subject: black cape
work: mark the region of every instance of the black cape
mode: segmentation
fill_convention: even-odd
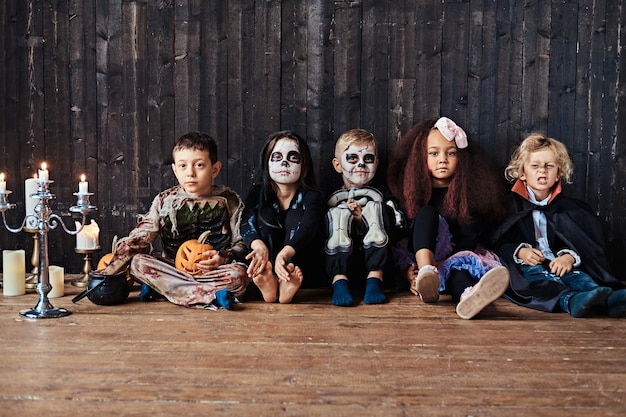
[[[589,274],[600,286],[605,286],[621,290],[624,286],[609,270],[609,264],[606,254],[604,237],[600,222],[587,204],[579,200],[558,195],[546,206],[537,206],[513,192],[512,214],[502,223],[493,236],[495,250],[504,265],[510,270],[510,285],[504,296],[519,305],[539,310],[552,312],[557,308],[560,296],[570,290],[564,284],[553,281],[529,281],[522,274],[520,266],[513,260],[513,254],[522,241],[534,245],[535,241],[532,211],[536,209],[544,211],[547,219],[548,239],[551,248],[555,254],[562,249],[571,249],[581,257],[581,265],[577,268]]]

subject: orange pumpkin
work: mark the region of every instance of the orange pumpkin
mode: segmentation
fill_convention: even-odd
[[[101,257],[97,265],[97,271],[100,271],[105,268],[109,265],[113,257],[113,255],[117,247],[118,243],[118,237],[116,234],[113,239],[112,244],[111,253],[106,254]],[[126,266],[126,276],[128,283],[129,281],[129,286],[132,286],[132,278],[130,274],[130,268]]]
[[[113,256],[113,253],[108,253],[103,256],[100,259],[97,265],[97,270],[101,270],[108,266]]]
[[[101,257],[99,261],[97,266],[97,270],[99,271],[103,269],[107,266],[108,266],[110,262],[117,247],[118,236],[116,235],[115,235],[112,242],[111,253],[108,253]]]
[[[176,253],[175,262],[175,267],[180,270],[195,276],[202,273],[197,266],[198,262],[208,259],[203,253],[209,250],[213,250],[213,246],[205,242],[211,231],[204,231],[197,240],[193,239],[183,242]]]

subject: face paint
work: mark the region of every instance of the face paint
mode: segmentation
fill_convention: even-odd
[[[268,166],[271,179],[278,184],[294,184],[299,180],[301,172],[301,157],[297,143],[290,139],[279,139],[271,152]]]
[[[341,165],[344,184],[349,188],[357,188],[365,186],[372,181],[376,171],[376,160],[375,149],[370,145],[365,145],[357,143],[349,146],[341,155]]]

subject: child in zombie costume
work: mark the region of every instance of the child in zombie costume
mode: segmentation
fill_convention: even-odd
[[[231,308],[232,298],[242,296],[249,282],[244,261],[247,249],[239,234],[239,227],[243,204],[239,196],[229,188],[212,184],[222,168],[217,158],[217,146],[214,139],[203,133],[192,132],[182,136],[177,140],[172,153],[174,162],[172,167],[179,184],[162,192],[155,197],[148,213],[142,216],[139,223],[127,236],[119,241],[109,265],[99,272],[106,274],[114,274],[122,270],[130,263],[130,272],[134,279],[143,283],[140,298],[145,301],[153,300],[158,293],[177,305]],[[204,231],[210,231],[207,243],[214,248],[203,253],[203,259],[196,264],[201,273],[194,276],[178,269],[173,264],[179,247],[187,240],[197,239]],[[146,253],[157,236],[161,238],[163,253],[161,259]]]
[[[319,266],[322,254],[322,234],[319,226],[323,218],[324,206],[321,192],[316,189],[312,159],[306,141],[292,131],[280,131],[269,134],[261,153],[261,184],[252,187],[247,196],[241,224],[241,233],[245,242],[252,251],[245,257],[251,261],[247,272],[262,294],[264,301],[271,302],[290,303],[303,282],[313,283],[320,280],[322,270]]]
[[[626,289],[609,270],[601,224],[587,204],[563,194],[562,183],[568,183],[573,173],[573,164],[563,143],[539,134],[532,134],[526,138],[516,150],[505,172],[505,177],[514,184],[511,190],[512,201],[510,214],[498,230],[495,237],[498,254],[511,271],[511,283],[505,295],[516,304],[543,311],[563,311],[575,317],[585,317],[594,311],[615,318],[623,317],[626,310]]]
[[[353,129],[342,134],[337,140],[333,165],[336,171],[342,175],[343,188],[333,193],[328,200],[327,225],[328,234],[325,246],[327,271],[332,278],[333,295],[332,304],[339,306],[350,306],[354,303],[350,292],[349,281],[358,272],[357,263],[364,263],[367,275],[364,300],[365,304],[380,304],[388,301],[383,291],[383,273],[388,261],[388,251],[396,230],[402,226],[402,217],[392,200],[378,189],[369,185],[374,178],[379,161],[375,137],[368,131],[361,129]]]

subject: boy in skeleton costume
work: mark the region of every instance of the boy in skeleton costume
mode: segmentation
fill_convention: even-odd
[[[360,254],[367,270],[367,276],[364,300],[366,304],[383,304],[388,300],[383,292],[383,272],[388,260],[388,250],[391,230],[401,224],[401,215],[391,200],[386,199],[380,191],[370,185],[375,175],[378,164],[377,147],[375,138],[371,133],[362,129],[353,129],[342,134],[336,142],[335,155],[332,162],[336,172],[342,174],[343,188],[333,193],[328,200],[327,225],[328,237],[325,247],[327,272],[332,278],[333,293],[332,304],[339,306],[350,306],[354,303],[349,288],[349,276],[354,274],[355,254]]]

